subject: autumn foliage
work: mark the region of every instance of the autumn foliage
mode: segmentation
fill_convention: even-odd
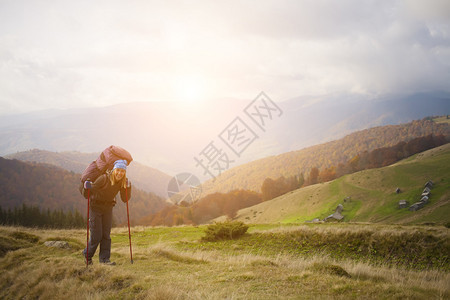
[[[262,200],[261,194],[251,191],[241,190],[235,190],[228,193],[215,193],[206,196],[190,206],[182,206],[174,205],[167,207],[156,213],[143,218],[139,222],[139,224],[156,226],[159,225],[172,226],[186,224],[201,224],[223,215],[233,218],[239,209],[255,205],[263,201]]]

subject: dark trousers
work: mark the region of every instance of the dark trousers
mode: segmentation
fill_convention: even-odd
[[[89,220],[90,232],[89,244],[88,259],[91,260],[95,253],[98,246],[100,244],[99,261],[104,262],[110,260],[111,246],[111,240],[110,235],[112,224],[112,206],[90,206],[90,216]],[[84,249],[83,252],[86,257],[86,249]]]

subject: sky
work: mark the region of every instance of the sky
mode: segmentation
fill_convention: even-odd
[[[236,0],[226,1],[171,1],[131,0],[127,1],[41,0],[0,0],[0,115],[19,113],[39,110],[111,105],[121,103],[141,101],[181,101],[191,104],[229,98],[252,100],[262,91],[276,101],[283,101],[291,98],[343,94],[360,95],[370,99],[389,94],[440,91],[450,92],[450,0],[373,1],[355,0],[323,1]]]

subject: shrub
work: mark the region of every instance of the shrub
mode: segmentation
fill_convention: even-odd
[[[230,221],[228,220],[224,222],[219,222],[208,225],[205,231],[206,235],[201,240],[208,241],[213,241],[231,239],[235,239],[245,234],[249,227],[242,222],[236,221]]]
[[[320,272],[324,274],[334,275],[342,277],[348,277],[350,278],[351,276],[346,270],[339,266],[331,264],[325,263],[316,263],[312,265],[311,269]]]

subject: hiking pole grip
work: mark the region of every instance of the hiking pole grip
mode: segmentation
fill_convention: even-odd
[[[88,253],[89,245],[89,218],[90,194],[90,189],[88,189],[87,206],[87,233],[86,250],[86,268],[88,268],[89,262],[88,257],[89,257]]]
[[[129,240],[130,254],[131,264],[133,264],[132,251],[131,239],[130,224],[129,211],[128,200],[128,196],[127,187],[125,188],[126,200],[127,214],[128,224]]]

